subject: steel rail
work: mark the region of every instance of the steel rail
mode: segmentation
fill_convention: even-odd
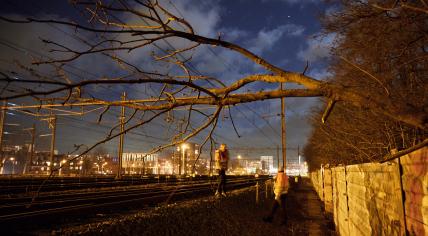
[[[72,194],[67,198],[59,200],[49,200],[36,202],[32,208],[28,209],[25,204],[5,205],[1,206],[0,211],[7,214],[0,215],[0,222],[3,222],[40,215],[52,215],[63,212],[71,211],[84,208],[88,209],[98,208],[102,206],[115,206],[120,205],[126,202],[142,202],[166,197],[170,197],[172,193],[176,196],[179,196],[185,194],[193,195],[200,192],[212,192],[211,183],[204,182],[206,183],[191,184],[172,186],[168,186],[168,189],[161,189],[165,187],[135,189],[130,191],[126,190],[120,190],[102,194],[94,195],[92,192],[89,197],[81,196],[80,198],[72,195]],[[229,182],[229,187],[233,188],[245,186],[249,186],[255,183],[258,179],[245,178],[240,180],[233,180]]]

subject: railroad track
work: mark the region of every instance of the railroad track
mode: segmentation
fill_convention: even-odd
[[[77,177],[69,178],[51,178],[44,183],[42,189],[43,192],[60,191],[75,190],[93,188],[129,186],[156,183],[170,183],[196,181],[209,179],[209,176],[202,176],[178,178],[174,176],[168,176],[162,175],[160,176],[131,176],[118,180],[113,177],[89,177],[81,178]],[[0,200],[3,196],[22,194],[28,194],[38,190],[40,185],[45,181],[46,177],[37,177],[33,178],[0,178]]]
[[[10,230],[31,230],[39,227],[41,222],[45,225],[60,225],[63,223],[72,223],[73,218],[92,218],[98,214],[116,213],[130,209],[135,209],[155,206],[162,203],[170,203],[185,199],[189,199],[213,194],[216,186],[215,181],[211,182],[206,180],[198,180],[198,181],[143,185],[128,187],[104,189],[98,189],[94,191],[76,192],[60,192],[54,195],[39,196],[31,205],[31,197],[24,197],[9,199],[2,199],[0,206],[0,224],[4,226],[8,226]],[[227,186],[229,190],[247,187],[255,185],[257,181],[261,181],[266,178],[243,177],[230,179]],[[59,219],[68,219],[65,222]]]

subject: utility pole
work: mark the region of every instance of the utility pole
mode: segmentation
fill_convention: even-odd
[[[30,171],[29,171],[31,174],[31,169],[32,167],[34,154],[35,148],[35,144],[36,128],[35,123],[33,123],[32,132],[31,150],[30,155]]]
[[[281,128],[282,148],[282,155],[284,172],[285,174],[286,168],[286,129],[285,110],[285,99],[283,96],[281,99]],[[283,83],[281,83],[280,85],[281,91],[283,88]]]
[[[28,131],[31,130],[30,134],[31,136],[31,140],[30,149],[28,150],[29,156],[25,165],[24,172],[23,174],[30,173],[31,173],[31,171],[33,160],[34,152],[35,134],[36,132],[35,123],[33,123],[32,128],[24,129]]]
[[[186,154],[186,150],[182,145],[183,159],[183,165],[182,163],[183,169],[183,175],[186,175],[187,173],[187,159]]]
[[[182,158],[182,154],[180,153],[180,149],[178,148],[177,150],[179,154],[178,157],[178,164],[179,174],[181,177],[182,173],[182,162],[183,162]]]
[[[279,171],[280,167],[280,162],[279,159],[280,161],[279,154],[279,145],[277,145],[277,168]]]
[[[118,168],[117,172],[116,179],[121,179],[122,177],[122,157],[123,153],[124,137],[124,133],[123,135],[124,129],[125,111],[125,107],[122,103],[121,109],[120,124],[120,132],[121,132],[119,141],[118,158]],[[127,93],[123,92],[121,97],[122,101],[125,101],[126,99],[126,94]]]
[[[301,174],[301,159],[300,155],[299,144],[297,150],[298,157],[299,171],[299,177]]]
[[[6,109],[2,109],[2,110],[0,114],[0,150],[1,160],[0,164],[1,168],[0,174],[3,174],[4,163],[5,161],[3,149],[3,143],[4,127],[4,123],[6,116]],[[5,99],[3,102],[3,107],[6,107],[7,103],[7,102]]]
[[[49,120],[49,129],[50,127],[52,131],[51,135],[51,139],[50,156],[50,170],[51,174],[53,172],[54,156],[55,146],[56,128],[56,124],[57,120],[56,115],[52,115],[50,119]]]

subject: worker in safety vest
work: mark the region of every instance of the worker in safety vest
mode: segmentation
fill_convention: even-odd
[[[286,224],[287,220],[286,207],[286,199],[289,187],[289,184],[288,177],[284,171],[285,170],[281,167],[279,170],[277,176],[273,179],[275,180],[274,187],[275,200],[274,200],[272,208],[270,214],[262,219],[266,222],[272,222],[274,216],[279,206],[281,206],[283,215],[282,224]]]
[[[225,192],[226,178],[226,171],[228,167],[229,153],[226,144],[221,144],[219,149],[215,151],[215,168],[218,172],[219,175],[218,180],[218,187],[215,196],[218,197],[221,195],[226,196]]]

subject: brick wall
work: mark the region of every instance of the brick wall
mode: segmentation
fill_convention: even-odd
[[[326,213],[333,213],[336,230],[341,235],[405,235],[405,228],[410,235],[428,235],[428,148],[426,147],[390,162],[384,163],[369,163],[331,168],[324,168],[311,174],[315,189],[319,195],[323,197]]]
[[[349,235],[349,227],[348,223],[349,221],[348,210],[347,187],[345,172],[346,171],[345,167],[337,167],[332,169],[333,181],[333,206],[334,220],[336,227],[336,231],[343,235]]]
[[[428,235],[428,148],[424,148],[416,151],[408,155],[401,157],[400,161],[401,163],[403,175],[402,176],[403,189],[405,193],[405,212],[407,228],[411,236],[412,235]]]
[[[325,211],[329,213],[333,213],[333,200],[332,177],[332,173],[331,169],[327,168],[324,168],[323,171],[323,199],[325,207]]]
[[[346,166],[346,177],[349,212],[349,229],[350,235],[401,235],[404,231],[404,226],[401,191],[400,186],[400,176],[397,162],[393,162],[384,164],[376,163],[369,163],[358,165]]]

